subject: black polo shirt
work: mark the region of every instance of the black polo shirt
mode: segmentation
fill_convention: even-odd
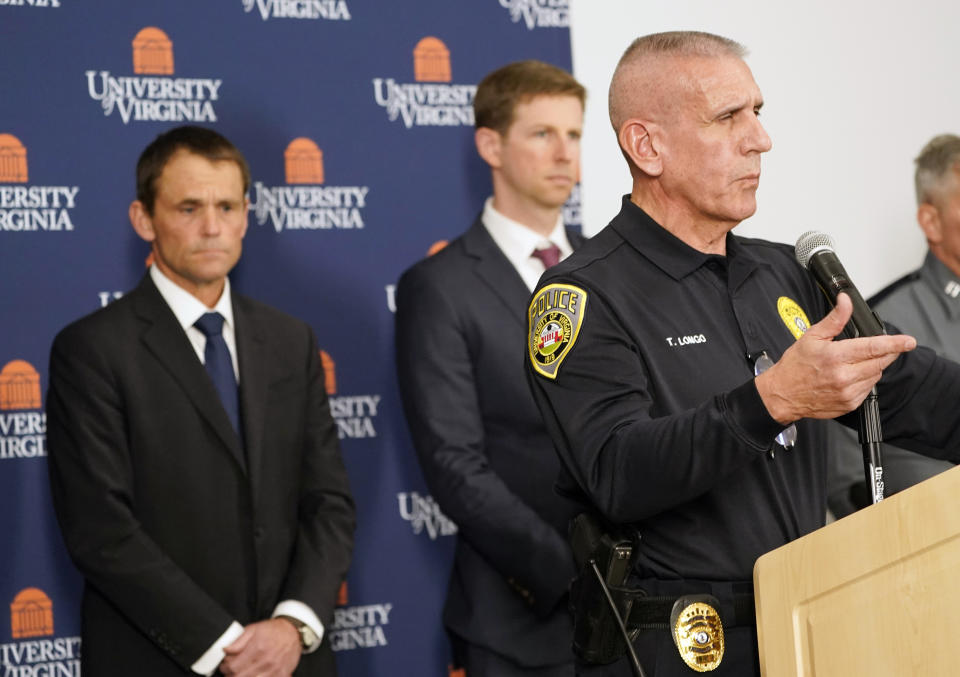
[[[559,488],[598,508],[610,521],[634,525],[642,537],[636,571],[642,578],[750,581],[757,557],[824,524],[826,460],[823,421],[797,421],[797,445],[788,451],[773,441],[783,427],[770,417],[754,385],[754,358],[763,351],[776,362],[806,326],[818,322],[829,310],[828,302],[807,273],[796,263],[792,246],[727,235],[726,256],[706,255],[684,244],[625,198],[620,215],[580,250],[545,274],[539,285],[582,295],[566,329],[573,340],[546,359],[560,359],[545,370],[533,368],[537,349],[563,336],[563,324],[538,323],[537,292],[531,310],[534,324],[528,350],[532,389],[564,465]],[[889,367],[883,381],[892,383],[891,405],[880,404],[885,421],[895,412],[903,423],[894,434],[913,433],[938,417],[943,424],[928,436],[955,449],[959,435],[952,417],[930,403],[902,412],[905,401],[918,401],[921,387],[949,389],[952,384],[931,374],[934,355],[919,349]],[[960,391],[953,383],[954,399]]]

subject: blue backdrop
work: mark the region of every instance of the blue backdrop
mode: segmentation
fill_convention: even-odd
[[[570,69],[567,0],[505,0],[373,2],[368,0],[177,0],[147,3],[67,0],[0,0],[0,273],[4,298],[0,314],[0,597],[11,611],[0,613],[0,663],[4,675],[78,674],[80,581],[63,548],[47,494],[44,406],[49,346],[57,330],[133,288],[142,275],[148,247],[134,235],[125,214],[134,194],[134,166],[140,150],[162,130],[189,122],[213,126],[239,145],[252,169],[250,225],[241,262],[231,277],[237,289],[309,321],[319,338],[329,372],[327,384],[357,505],[359,523],[354,560],[331,633],[342,675],[446,675],[449,656],[440,616],[455,528],[428,496],[409,443],[394,381],[392,285],[435,242],[453,238],[469,226],[490,190],[488,172],[473,150],[471,105],[475,85],[485,73],[509,61],[536,57]],[[576,197],[566,210],[570,221],[580,219]]]

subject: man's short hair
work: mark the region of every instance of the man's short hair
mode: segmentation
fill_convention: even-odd
[[[244,195],[248,191],[250,183],[250,173],[249,168],[242,154],[226,137],[208,128],[187,125],[174,128],[158,135],[144,150],[139,157],[136,170],[136,197],[144,206],[147,213],[152,215],[155,201],[157,181],[170,158],[179,150],[184,149],[192,153],[203,157],[212,162],[227,161],[236,163],[241,171]]]
[[[944,181],[950,178],[950,172],[960,172],[960,137],[952,134],[943,134],[935,137],[928,142],[916,159],[915,186],[918,205],[925,203],[933,203],[944,186]]]
[[[645,35],[634,40],[620,58],[611,81],[608,97],[610,119],[615,132],[619,134],[619,127],[632,115],[628,111],[630,104],[631,89],[624,85],[625,71],[652,56],[700,57],[733,57],[741,59],[745,58],[747,51],[745,47],[733,40],[711,33],[696,31],[672,31]]]
[[[486,75],[478,85],[473,104],[476,128],[487,127],[504,135],[513,121],[516,105],[530,100],[538,96],[572,96],[577,98],[583,107],[587,91],[569,72],[539,60],[526,60],[508,64]]]

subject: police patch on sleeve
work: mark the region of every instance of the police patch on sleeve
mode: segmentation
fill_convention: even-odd
[[[551,379],[555,379],[560,365],[575,343],[583,320],[587,299],[587,295],[585,291],[575,286],[564,284],[551,284],[540,290],[531,303],[528,312],[529,331],[528,350],[531,363],[536,372]]]
[[[802,308],[793,300],[785,296],[780,296],[777,302],[777,309],[782,320],[795,339],[799,339],[807,330],[810,326],[810,323]]]

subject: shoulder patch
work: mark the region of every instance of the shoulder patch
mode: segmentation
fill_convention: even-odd
[[[565,284],[550,284],[540,290],[533,299],[528,310],[528,351],[531,363],[536,372],[551,379],[555,379],[560,365],[575,343],[582,323],[587,302],[587,293],[579,287]]]
[[[795,339],[799,339],[807,330],[811,326],[808,318],[803,310],[795,301],[790,298],[785,296],[780,296],[777,301],[777,310],[782,320]]]

